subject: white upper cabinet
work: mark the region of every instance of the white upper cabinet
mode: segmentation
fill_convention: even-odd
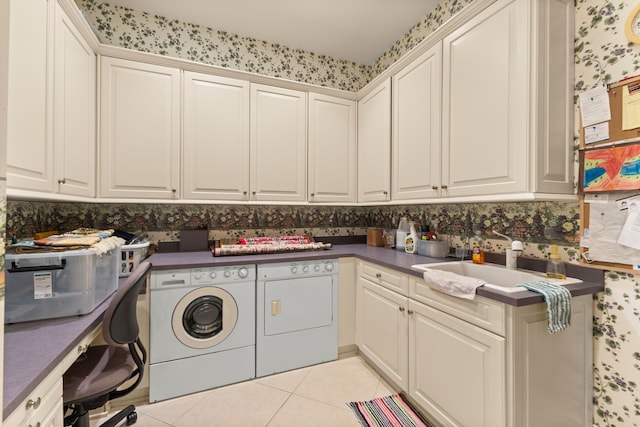
[[[46,192],[53,192],[53,54],[55,1],[42,0],[11,0],[9,8],[10,15],[9,24],[8,106],[7,113],[7,185],[9,189],[22,189]]]
[[[367,202],[388,201],[390,197],[391,147],[391,79],[386,79],[371,90],[368,94],[358,101],[358,202]]]
[[[309,202],[356,202],[356,196],[356,101],[339,98],[309,92],[309,111],[308,134],[309,160],[308,159]]]
[[[100,197],[175,199],[179,197],[180,165],[180,70],[166,67],[107,57],[103,57],[101,62],[100,161]],[[216,159],[210,159],[214,165]]]
[[[22,190],[90,197],[95,196],[96,160],[96,118],[96,58],[94,52],[59,5],[53,0],[12,0],[10,6],[9,68],[7,142],[7,176],[9,193]]]
[[[82,37],[62,9],[58,6],[56,11],[55,64],[54,156],[55,166],[54,183],[58,192],[77,196],[95,197],[96,163],[96,57],[91,48]]]
[[[473,196],[477,195],[544,192],[572,194],[572,102],[573,2],[568,0],[499,0],[447,36],[443,42],[443,152],[442,159],[444,196]]]
[[[415,199],[436,197],[440,195],[441,167],[441,132],[441,77],[442,55],[441,43],[438,43],[399,72],[393,76],[392,85],[393,90],[392,187],[392,199],[397,200]]]
[[[251,200],[266,201],[298,202],[306,200],[306,129],[307,105],[305,92],[251,83],[250,167]]]
[[[183,98],[183,158],[182,162],[183,178],[183,199],[249,200],[249,143],[250,94],[249,82],[190,72],[185,72],[183,78],[184,93]]]

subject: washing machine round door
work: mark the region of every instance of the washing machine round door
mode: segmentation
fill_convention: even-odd
[[[214,287],[203,287],[195,289],[187,294],[179,301],[174,310],[172,320],[173,331],[178,340],[189,347],[201,349],[210,348],[218,344],[231,334],[237,322],[238,309],[234,298],[225,290]]]

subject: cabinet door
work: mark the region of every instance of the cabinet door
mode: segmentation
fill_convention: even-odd
[[[249,82],[189,72],[184,72],[183,155],[182,167],[184,180],[183,197],[189,199],[248,200],[249,182],[249,139],[250,95]]]
[[[445,196],[457,196],[511,193],[525,191],[528,187],[528,135],[527,131],[528,101],[527,75],[528,71],[528,51],[526,43],[527,22],[521,18],[526,15],[519,7],[523,3],[512,0],[500,0],[463,25],[443,40],[443,187]]]
[[[95,197],[96,154],[96,134],[95,123],[96,101],[96,56],[61,8],[57,5],[56,14],[55,66],[54,154],[56,190],[61,193],[78,196]]]
[[[358,102],[358,202],[388,201],[390,199],[391,143],[391,81],[387,79]]]
[[[394,292],[377,285],[362,277],[357,277],[356,309],[356,343],[362,353],[395,384],[404,390],[408,390],[408,365],[407,352],[408,346],[407,323],[407,310],[408,299]]]
[[[11,188],[50,192],[53,190],[53,137],[52,120],[53,84],[53,34],[55,1],[39,0],[11,0],[9,7],[8,73],[7,144],[7,186]]]
[[[416,302],[409,300],[409,395],[443,425],[457,426],[498,427],[505,425],[505,350],[505,339],[440,311]]]
[[[308,131],[309,159],[308,165],[309,197],[309,202],[356,202],[356,101],[317,94],[309,93],[309,127]]]
[[[250,143],[251,199],[259,201],[306,201],[306,96],[304,92],[255,84],[251,84],[251,126]]]
[[[397,200],[416,199],[440,196],[441,164],[441,75],[442,50],[440,42],[419,57],[393,77],[393,142],[392,199]]]
[[[180,157],[180,70],[113,58],[102,57],[101,67],[100,196],[104,197],[172,199],[178,197]]]

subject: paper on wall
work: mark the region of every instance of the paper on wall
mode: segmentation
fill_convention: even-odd
[[[582,126],[585,127],[611,120],[611,113],[608,94],[606,88],[603,86],[598,86],[580,94],[580,107],[582,118]]]
[[[595,203],[589,205],[589,255],[593,260],[598,261],[636,265],[640,265],[640,250],[622,245],[618,243],[618,239],[627,219],[627,210],[621,210],[616,200],[611,200],[607,203]],[[636,196],[638,192],[628,192],[620,194],[620,199]]]
[[[635,201],[628,204],[627,215],[625,222],[618,238],[618,243],[625,246],[640,250],[640,202]]]
[[[622,129],[625,130],[634,129],[640,127],[640,82],[634,84],[630,84],[622,88],[622,93],[623,97],[622,102]]]
[[[590,144],[610,139],[609,138],[609,123],[607,122],[597,124],[588,126],[584,128],[584,135],[586,144]]]

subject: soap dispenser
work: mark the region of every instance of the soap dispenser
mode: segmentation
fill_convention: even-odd
[[[557,279],[566,279],[565,267],[563,262],[560,260],[560,256],[558,253],[558,245],[554,244],[550,246],[551,252],[548,259],[546,273],[547,277]]]

